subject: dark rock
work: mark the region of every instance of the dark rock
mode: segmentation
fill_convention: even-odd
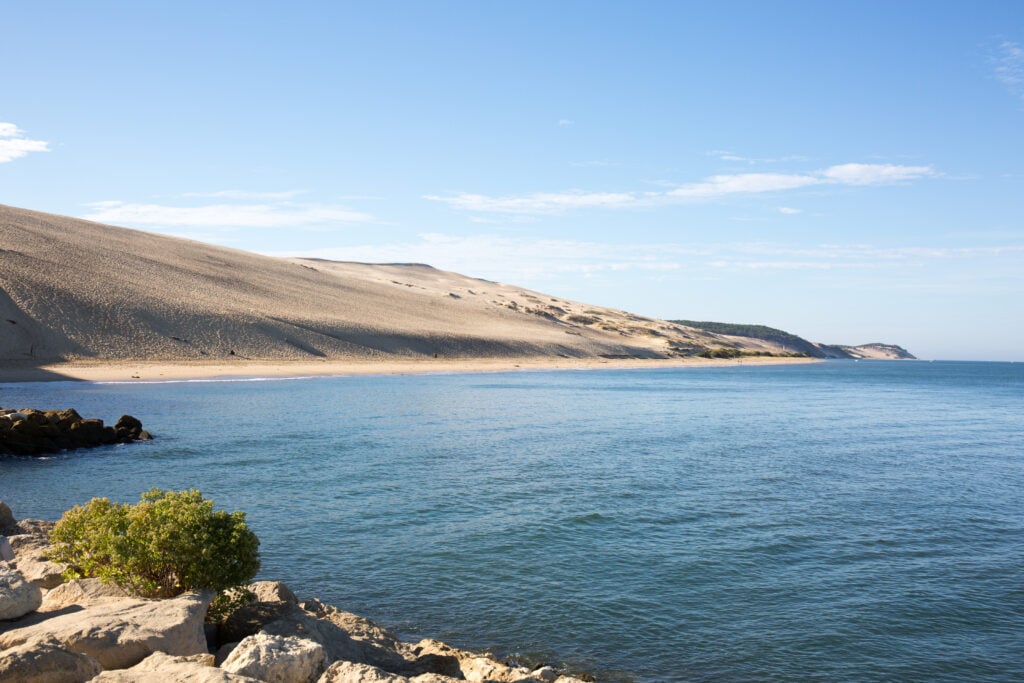
[[[142,423],[136,418],[129,415],[122,415],[118,420],[114,427],[118,440],[136,440],[140,438],[140,434],[142,430]]]
[[[260,631],[265,625],[283,618],[293,607],[290,603],[278,602],[273,603],[255,602],[239,608],[218,625],[217,638],[219,643],[237,642]]]
[[[41,411],[25,408],[19,411],[0,409],[0,455],[41,455],[58,453],[63,450],[92,447],[152,439],[151,435],[143,429],[140,420],[129,415],[123,415],[114,426],[105,426],[101,419],[84,419],[73,409]]]
[[[10,535],[13,533],[17,533],[17,523],[9,506],[2,501],[0,501],[0,534],[5,535]]]

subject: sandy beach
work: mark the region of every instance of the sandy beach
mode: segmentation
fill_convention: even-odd
[[[339,360],[275,362],[241,361],[234,363],[115,362],[59,363],[39,366],[10,364],[0,367],[0,383],[50,381],[155,381],[261,377],[285,378],[290,377],[323,376],[493,372],[556,370],[637,369],[689,367],[771,365],[820,362],[814,359],[800,358],[749,357],[737,359],[611,359],[595,358],[575,359],[526,357],[506,359],[489,358],[449,360],[441,359],[369,361],[356,359]]]

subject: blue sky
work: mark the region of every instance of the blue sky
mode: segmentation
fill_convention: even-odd
[[[927,358],[1024,360],[1024,2],[523,2],[207,3],[178,1],[138,3],[0,3],[0,203],[86,218],[276,255],[311,255],[344,260],[418,262],[652,316],[762,323],[828,343],[893,342]]]

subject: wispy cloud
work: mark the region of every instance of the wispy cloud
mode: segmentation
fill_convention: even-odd
[[[570,119],[564,118],[558,119],[557,125],[560,127],[568,127],[574,125],[575,121]]]
[[[223,190],[211,192],[194,192],[184,193],[180,196],[187,198],[206,198],[240,200],[249,200],[275,202],[289,200],[306,193],[306,190],[292,190],[280,192],[257,192],[237,190]]]
[[[456,209],[474,212],[493,212],[515,214],[557,213],[565,210],[589,208],[622,208],[637,205],[643,196],[637,193],[597,193],[573,190],[559,193],[535,193],[526,195],[505,197],[495,197],[478,194],[464,193],[452,196],[427,195],[423,198],[433,201],[443,202]]]
[[[198,206],[175,206],[117,201],[102,201],[87,204],[90,210],[83,218],[99,222],[123,225],[177,228],[233,229],[244,228],[307,228],[342,223],[362,223],[373,222],[373,217],[368,214],[333,205],[315,204],[295,204],[290,202],[234,204],[221,203]]]
[[[615,244],[570,240],[515,238],[490,234],[465,236],[436,233],[420,234],[416,240],[386,244],[320,249],[304,252],[299,255],[331,259],[372,262],[414,262],[427,263],[443,269],[509,282],[550,281],[565,276],[592,277],[600,273],[631,271],[641,273],[665,273],[679,270],[682,266],[679,257],[700,252],[678,245],[632,244]]]
[[[611,243],[510,237],[490,234],[476,235],[457,235],[431,233],[420,235],[414,240],[384,244],[321,249],[280,255],[299,255],[340,260],[375,262],[420,262],[474,276],[520,283],[555,281],[570,276],[593,277],[623,272],[662,277],[675,273],[694,278],[703,274],[719,276],[727,272],[824,271],[876,273],[881,270],[899,272],[922,268],[928,265],[982,259],[1001,259],[1013,265],[1024,259],[1024,244],[956,247],[911,246],[887,247],[865,244],[820,244],[807,247],[784,243],[758,242],[712,243]]]
[[[742,174],[716,175],[697,183],[686,184],[666,193],[668,197],[692,199],[707,199],[739,194],[750,194],[791,190],[823,183],[820,175],[769,173],[744,173]]]
[[[742,163],[750,165],[761,164],[767,164],[793,162],[805,162],[809,160],[808,157],[801,155],[790,155],[779,157],[749,157],[737,154],[727,150],[711,150],[705,154],[723,161],[734,163]]]
[[[849,185],[872,185],[897,183],[935,175],[935,171],[929,166],[911,166],[888,164],[876,164],[849,163],[830,167],[819,172],[822,182]]]
[[[447,196],[425,194],[424,199],[445,203],[455,209],[473,212],[491,212],[513,214],[552,214],[569,210],[594,208],[621,209],[685,201],[711,200],[731,196],[789,191],[814,186],[859,186],[893,184],[937,175],[932,166],[914,166],[886,164],[845,163],[806,173],[746,173],[715,175],[698,182],[681,185],[664,191],[640,192],[589,192],[581,190],[533,193],[515,196],[492,196],[469,193],[463,193]]]
[[[1024,99],[1024,45],[1016,42],[1006,40],[998,44],[993,60],[995,76],[1013,95]]]
[[[789,207],[779,207],[778,210],[781,214],[792,215],[803,213],[801,209]]]
[[[23,157],[32,152],[40,152],[49,151],[49,143],[45,141],[26,138],[23,131],[14,124],[7,122],[0,122],[0,163],[5,163]]]

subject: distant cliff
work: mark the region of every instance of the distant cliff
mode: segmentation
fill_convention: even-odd
[[[674,320],[670,322],[728,337],[739,337],[763,340],[782,347],[790,352],[814,358],[831,359],[864,359],[915,360],[915,356],[905,349],[897,345],[878,343],[872,343],[856,346],[822,344],[809,341],[786,331],[762,325],[727,323],[707,321]]]
[[[916,360],[917,358],[905,349],[897,345],[878,343],[871,343],[857,346],[846,346],[817,344],[815,345],[823,355],[818,357],[831,358],[872,359],[897,360]]]

